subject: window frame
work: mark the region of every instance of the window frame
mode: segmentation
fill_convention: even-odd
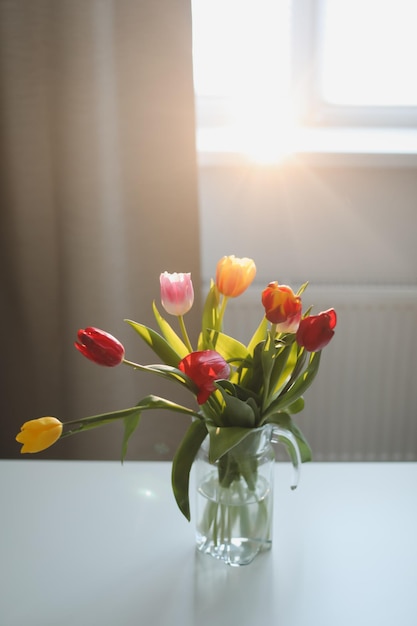
[[[417,167],[417,107],[343,107],[326,103],[320,96],[317,79],[319,68],[318,50],[319,24],[322,0],[292,0],[291,30],[293,77],[291,87],[294,110],[294,119],[296,135],[295,146],[292,158],[305,163],[335,167],[344,165],[366,167],[370,166]],[[230,134],[230,114],[227,107],[227,98],[199,96],[195,93],[196,123],[196,148],[199,166],[233,166],[247,161],[247,156],[243,153]]]
[[[296,118],[301,127],[319,127],[392,128],[412,128],[417,127],[417,106],[347,106],[331,104],[325,101],[320,92],[320,37],[323,7],[323,0],[293,0],[292,7],[291,39],[292,45],[291,53],[292,57],[292,92]]]

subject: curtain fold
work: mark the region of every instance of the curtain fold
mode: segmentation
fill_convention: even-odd
[[[159,274],[163,271],[192,271],[197,301],[188,321],[191,336],[197,336],[199,319],[200,269],[197,176],[195,148],[191,42],[191,12],[189,0],[22,0],[14,1],[0,0],[0,200],[1,299],[0,324],[4,358],[0,394],[2,421],[0,456],[10,458],[20,454],[14,438],[23,421],[48,414],[66,420],[134,405],[144,394],[155,393],[182,401],[176,389],[122,367],[105,369],[82,358],[72,346],[78,328],[95,325],[119,337],[126,347],[127,357],[140,362],[153,362],[155,358],[123,320],[129,318],[154,326],[151,302],[159,299]],[[129,458],[171,458],[188,421],[168,414],[144,415],[129,450]],[[123,428],[119,425],[63,440],[38,458],[118,458]]]

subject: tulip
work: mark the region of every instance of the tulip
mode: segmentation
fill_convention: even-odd
[[[74,343],[75,347],[86,357],[91,360],[100,365],[111,367],[117,366],[123,361],[125,352],[123,345],[114,337],[110,334],[102,330],[92,327],[88,327],[85,329],[80,329],[77,334],[79,342]]]
[[[229,256],[225,256],[219,260],[216,269],[216,285],[220,293],[227,297],[236,297],[242,294],[250,285],[254,279],[256,274],[256,267],[254,261],[249,258],[237,258],[233,255]]]
[[[297,330],[301,320],[302,308],[301,298],[295,295],[290,287],[283,285],[280,286],[276,281],[270,283],[262,293],[262,303],[265,308],[265,315],[268,321],[275,325],[278,332],[289,332],[293,333]]]
[[[21,449],[21,453],[34,453],[39,452],[48,448],[56,442],[61,436],[63,425],[56,417],[43,417],[37,419],[31,420],[23,424],[20,431],[16,437],[16,441],[23,444]]]
[[[173,273],[164,272],[160,276],[161,300],[163,307],[170,315],[181,316],[187,313],[192,307],[194,300],[194,291],[190,273]]]
[[[183,372],[196,384],[198,390],[197,397],[197,401],[200,405],[205,403],[211,394],[216,388],[214,382],[221,379],[227,379],[230,374],[230,367],[220,354],[212,350],[192,352],[181,360],[178,367]]]
[[[330,341],[334,335],[334,331],[337,321],[336,313],[334,309],[330,309],[313,316],[309,316],[301,320],[296,336],[296,340],[299,346],[303,347],[310,352],[314,352],[319,351],[325,347]]]

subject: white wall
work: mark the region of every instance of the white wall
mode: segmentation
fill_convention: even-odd
[[[213,274],[217,260],[224,254],[254,257],[258,268],[257,281],[261,284],[274,280],[281,282],[300,282],[346,284],[404,284],[417,285],[417,169],[412,168],[340,167],[316,168],[294,164],[268,167],[245,165],[220,167],[201,167],[199,172],[201,224],[202,266],[203,280],[208,281]]]
[[[263,313],[259,292],[272,280],[289,284],[295,289],[307,279],[310,283],[304,299],[306,305],[315,304],[314,312],[334,306],[339,313],[335,337],[324,353],[318,378],[306,394],[306,408],[295,420],[311,443],[315,460],[417,460],[417,170],[410,167],[309,167],[304,163],[276,167],[236,166],[200,167],[200,208],[203,282],[208,283],[214,273],[217,260],[224,254],[254,257],[258,269],[256,284],[236,302],[232,302],[226,316],[227,331],[244,342],[249,339]]]

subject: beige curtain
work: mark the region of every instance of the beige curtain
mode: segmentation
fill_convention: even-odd
[[[123,367],[107,369],[85,360],[72,345],[78,329],[91,325],[103,328],[120,338],[126,347],[128,359],[154,363],[155,357],[123,320],[129,318],[154,326],[151,303],[159,300],[159,275],[161,271],[192,271],[197,303],[188,320],[190,335],[196,337],[199,314],[199,243],[192,73],[190,0],[0,0],[0,203],[1,302],[0,325],[2,351],[0,456],[19,456],[20,446],[13,441],[22,421],[49,414],[65,420],[131,406],[149,392],[183,400],[176,389]],[[145,414],[129,449],[129,458],[170,458],[188,423],[177,414]],[[36,458],[118,458],[122,434],[120,423],[110,427],[63,440]]]

